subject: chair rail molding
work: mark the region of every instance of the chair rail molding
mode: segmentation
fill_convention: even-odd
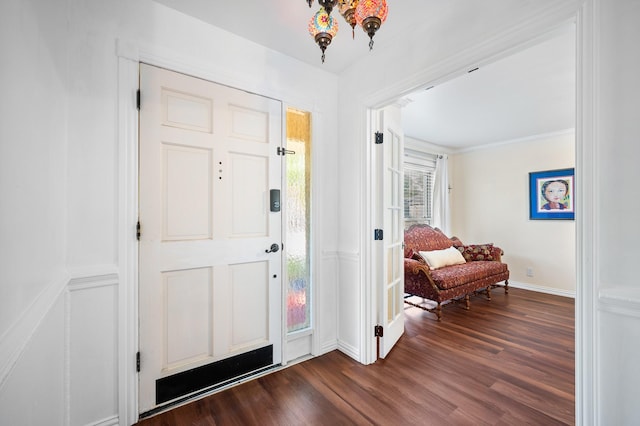
[[[598,310],[631,317],[640,318],[640,289],[631,287],[613,287],[611,288],[603,289],[599,291]]]

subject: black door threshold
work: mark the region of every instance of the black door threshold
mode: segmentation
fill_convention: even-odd
[[[156,408],[140,414],[138,418],[148,417],[220,388],[255,377],[278,367],[282,364],[273,365],[273,345],[262,348],[176,374],[156,380]]]

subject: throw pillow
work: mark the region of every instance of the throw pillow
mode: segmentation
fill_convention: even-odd
[[[464,245],[464,244],[458,237],[454,236],[453,235],[450,239],[455,247],[460,247]]]
[[[493,243],[487,243],[489,244],[467,245],[458,247],[458,249],[464,258],[467,262],[472,261],[478,261],[485,260],[490,261],[495,260],[492,254]]]
[[[460,251],[454,247],[450,247],[442,250],[424,251],[420,251],[419,253],[424,259],[431,269],[436,269],[447,266],[466,263],[465,259]]]
[[[411,248],[405,247],[404,252],[404,258],[413,258],[415,255],[415,251]]]

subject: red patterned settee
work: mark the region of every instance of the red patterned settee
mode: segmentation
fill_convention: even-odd
[[[509,271],[507,265],[501,261],[502,250],[492,244],[465,245],[455,237],[449,238],[438,229],[425,225],[412,225],[405,233],[404,265],[405,271],[405,303],[412,305],[436,314],[439,322],[442,316],[441,309],[443,302],[464,300],[466,309],[470,307],[470,294],[483,291],[490,300],[492,287],[503,286],[506,293],[508,293],[508,285]],[[454,246],[462,255],[458,263],[443,266],[433,261],[432,254],[438,255],[446,250],[450,252]],[[436,307],[430,307],[409,301],[410,296],[417,296],[436,302]],[[455,256],[460,256],[453,250]],[[436,267],[430,267],[429,262]]]

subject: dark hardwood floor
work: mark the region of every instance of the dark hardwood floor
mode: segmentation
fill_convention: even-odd
[[[507,295],[500,289],[494,289],[491,302],[480,296],[471,297],[471,311],[465,311],[463,304],[444,306],[442,322],[434,321],[434,315],[413,307],[406,309],[406,332],[387,358],[368,366],[361,365],[342,353],[335,351],[262,377],[141,421],[140,426],[175,425],[341,425],[359,424],[404,425],[574,425],[574,299],[514,289]]]

